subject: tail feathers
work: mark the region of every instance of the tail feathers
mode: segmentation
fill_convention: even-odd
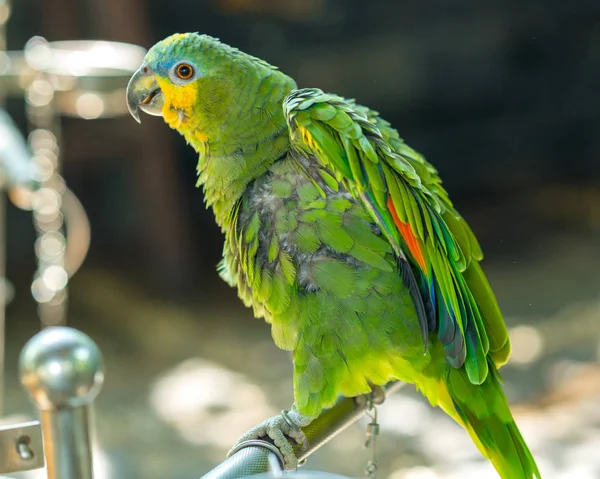
[[[512,416],[500,384],[497,371],[492,365],[488,376],[482,385],[473,385],[468,379],[464,371],[452,368],[448,374],[446,386],[446,394],[441,393],[440,406],[465,428],[483,455],[490,460],[502,479],[541,479],[541,475],[533,458]]]

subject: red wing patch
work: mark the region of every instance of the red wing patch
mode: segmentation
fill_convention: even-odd
[[[426,265],[422,247],[421,247],[420,242],[415,236],[409,224],[401,221],[398,216],[392,201],[391,197],[388,197],[387,206],[400,233],[407,245],[412,256],[420,267],[422,271],[426,271]]]

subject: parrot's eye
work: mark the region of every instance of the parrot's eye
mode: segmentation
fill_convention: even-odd
[[[193,76],[194,72],[194,70],[192,66],[188,64],[184,63],[177,65],[176,72],[177,76],[181,79],[185,80],[189,79]]]

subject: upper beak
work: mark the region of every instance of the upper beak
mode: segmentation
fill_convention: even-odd
[[[164,102],[164,97],[156,79],[154,71],[144,63],[140,67],[133,75],[128,84],[126,93],[129,112],[138,123],[142,123],[138,112],[141,110],[153,116],[161,116]]]

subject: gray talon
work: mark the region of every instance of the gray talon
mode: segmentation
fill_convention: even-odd
[[[308,441],[301,427],[308,425],[310,423],[310,419],[300,414],[293,408],[292,411],[282,411],[281,415],[270,418],[264,421],[240,437],[228,454],[228,456],[232,453],[241,442],[253,439],[263,438],[267,436],[272,439],[274,444],[280,451],[284,459],[284,468],[288,470],[298,468],[298,460],[294,451],[293,441],[304,448],[308,447]]]

